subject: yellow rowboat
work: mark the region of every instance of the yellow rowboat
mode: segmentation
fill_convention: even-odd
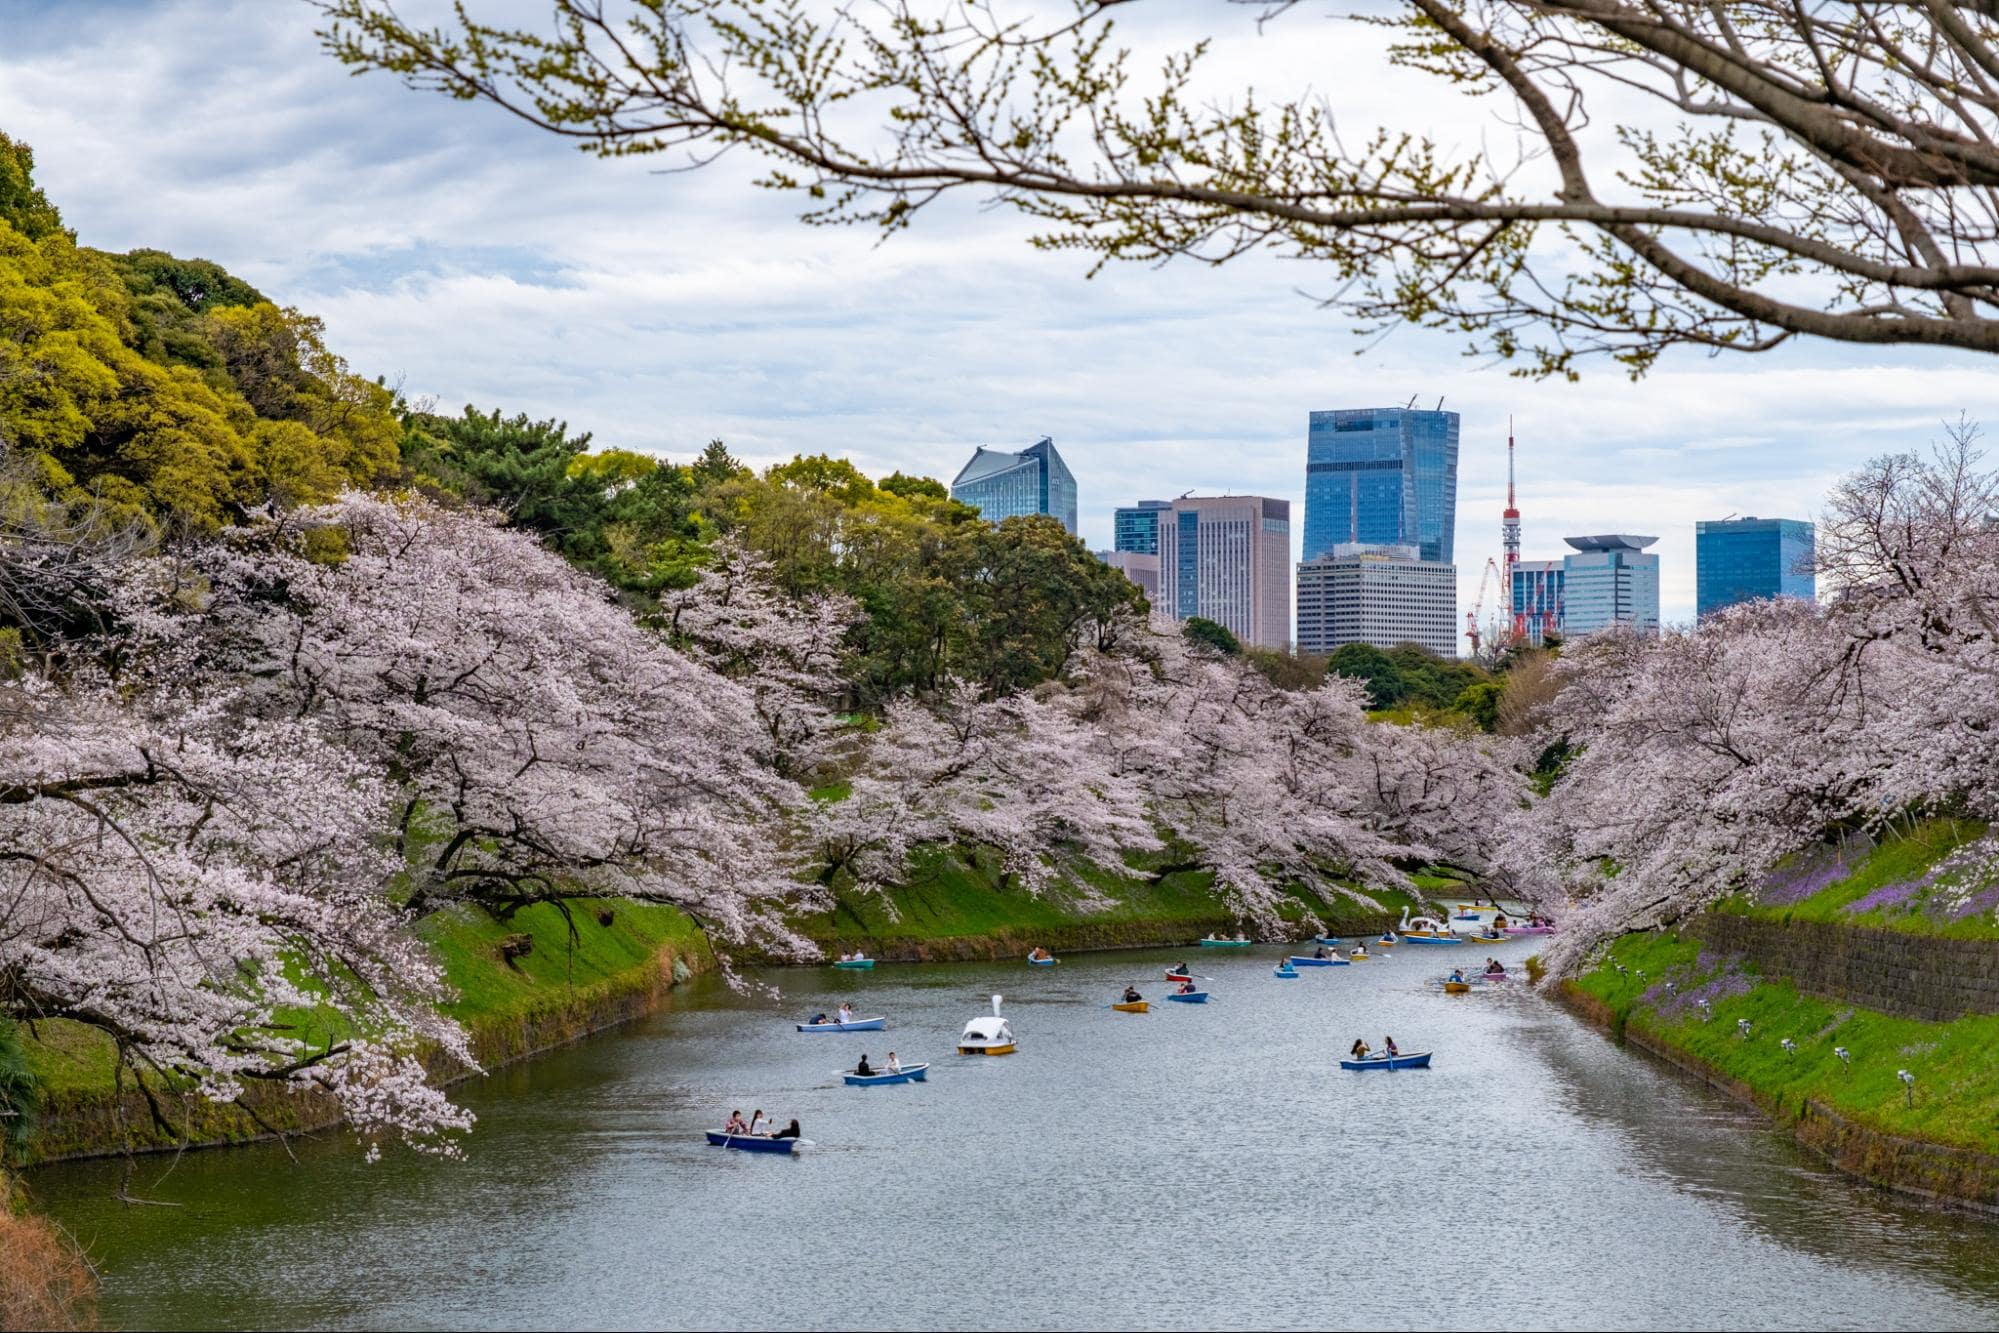
[[[1117,1012],[1132,1013],[1145,1013],[1149,1011],[1149,1002],[1143,1000],[1132,1002],[1121,1002],[1113,1003],[1110,1007]]]
[[[1456,981],[1446,981],[1441,984],[1447,993],[1468,993],[1471,988],[1469,983]]]
[[[1363,953],[1355,953],[1350,956],[1348,961],[1352,963],[1359,963],[1370,961],[1375,955]]]
[[[1014,1053],[1016,1048],[1011,1044],[997,1046],[960,1046],[956,1049],[959,1055],[980,1055],[997,1056]]]

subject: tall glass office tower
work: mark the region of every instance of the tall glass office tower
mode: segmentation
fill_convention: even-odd
[[[1171,502],[1156,500],[1139,501],[1137,506],[1121,507],[1114,511],[1114,535],[1113,550],[1154,554],[1159,553],[1159,528],[1161,512],[1171,509]]]
[[[1697,613],[1701,617],[1738,602],[1788,596],[1811,600],[1816,596],[1814,575],[1815,525],[1801,520],[1750,518],[1697,522]]]
[[[1309,414],[1307,475],[1302,558],[1309,561],[1329,553],[1336,544],[1415,545],[1423,561],[1448,564],[1454,560],[1454,528],[1460,421],[1458,413],[1397,408],[1315,411]]]
[[[977,507],[982,517],[995,524],[1009,517],[1045,514],[1058,518],[1072,535],[1078,532],[1078,506],[1076,481],[1047,436],[1034,445],[1017,453],[979,448],[950,485],[953,498]]]

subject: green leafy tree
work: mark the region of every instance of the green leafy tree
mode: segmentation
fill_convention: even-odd
[[[932,478],[911,476],[898,471],[878,483],[880,490],[908,499],[921,496],[939,500],[950,499],[948,488],[942,482]]]
[[[1182,626],[1183,636],[1191,642],[1200,645],[1227,656],[1240,656],[1243,652],[1243,645],[1231,631],[1219,623],[1203,617],[1195,616],[1187,619]]]
[[[1408,686],[1395,662],[1379,649],[1369,644],[1355,643],[1341,646],[1329,656],[1327,669],[1329,674],[1344,676],[1364,682],[1367,688],[1370,708],[1377,710],[1391,708],[1402,702],[1408,692]]]
[[[59,212],[33,180],[34,159],[31,147],[0,132],[0,219],[31,241],[39,241],[58,234],[65,234]]]

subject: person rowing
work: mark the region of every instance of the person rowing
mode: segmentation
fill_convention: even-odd
[[[1035,961],[1042,961],[1047,960],[1051,956],[1045,948],[1038,946],[1031,951],[1030,957]]]
[[[867,1055],[863,1053],[860,1057],[855,1070],[855,1074],[860,1077],[873,1077],[876,1071],[870,1066]]]
[[[1505,970],[1504,965],[1494,958],[1488,958],[1485,971],[1487,975],[1504,974]]]
[[[888,1054],[884,1067],[884,1072],[894,1075],[901,1074],[902,1068],[895,1052],[891,1050]]]
[[[842,1002],[837,1008],[838,1022],[843,1025],[853,1022],[853,1011],[848,1003]]]
[[[1122,1002],[1128,1004],[1141,1003],[1142,997],[1134,986],[1128,985],[1125,989]]]
[[[1460,984],[1464,984],[1464,977],[1461,969],[1454,969],[1449,978],[1450,982]]]
[[[1351,957],[1357,959],[1369,957],[1368,951],[1364,943],[1357,943],[1353,948],[1351,952]]]
[[[1357,1060],[1364,1060],[1370,1058],[1370,1049],[1363,1039],[1357,1038],[1350,1049],[1350,1058]]]
[[[1190,975],[1190,970],[1187,964],[1183,961],[1174,965],[1171,970],[1175,975],[1183,977]]]
[[[1388,1058],[1392,1059],[1399,1055],[1399,1049],[1391,1036],[1384,1035],[1384,1050]]]
[[[728,1135],[744,1135],[748,1133],[748,1128],[738,1108],[730,1114],[724,1128],[724,1133]]]
[[[827,1015],[822,1011],[814,1015],[808,1022],[808,1026],[821,1026],[826,1025],[829,1021]]]
[[[1184,995],[1196,993],[1196,987],[1193,980],[1190,978],[1181,983],[1177,992]]]
[[[1329,953],[1325,946],[1321,943],[1315,950],[1313,957],[1318,960],[1324,960],[1329,958]]]

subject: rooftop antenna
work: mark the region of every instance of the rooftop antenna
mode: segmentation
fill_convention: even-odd
[[[1405,410],[1413,410],[1415,402],[1417,401],[1418,395],[1413,392],[1410,400],[1405,406]]]
[[[1432,411],[1441,411],[1445,398],[1444,396],[1440,396],[1436,406]]]
[[[1503,597],[1508,609],[1512,610],[1514,574],[1520,558],[1521,538],[1521,516],[1516,504],[1514,467],[1515,447],[1513,420],[1509,414],[1509,430],[1507,447],[1508,477],[1507,502],[1502,521],[1503,573],[1502,581]],[[1521,637],[1525,632],[1524,613],[1515,613],[1512,617],[1514,637]]]

